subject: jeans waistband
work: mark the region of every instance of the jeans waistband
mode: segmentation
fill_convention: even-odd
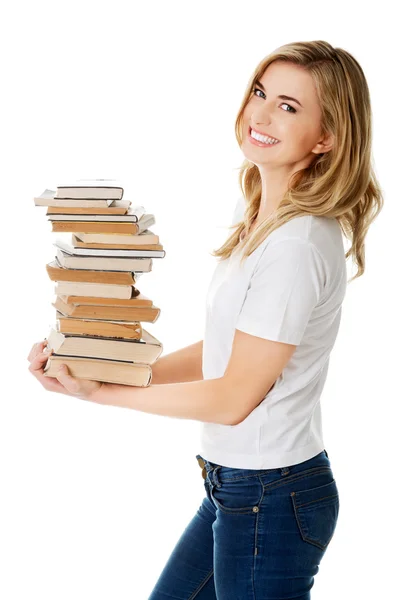
[[[330,463],[327,451],[323,450],[322,452],[304,462],[289,466],[269,469],[236,469],[219,465],[206,460],[200,455],[196,455],[197,462],[202,470],[203,479],[206,479],[208,472],[215,479],[218,471],[218,479],[222,481],[240,477],[245,477],[251,475],[270,473],[280,474],[281,476],[285,476],[311,468],[314,468],[320,466],[330,468]]]

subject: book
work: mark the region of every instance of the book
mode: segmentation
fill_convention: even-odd
[[[126,385],[142,387],[146,387],[150,385],[152,376],[151,366],[147,364],[135,363],[111,360],[69,357],[70,356],[59,356],[53,354],[48,360],[44,368],[44,376],[56,377],[59,368],[61,364],[66,364],[72,376],[77,378]]]
[[[79,304],[94,305],[94,304],[106,306],[129,306],[133,307],[148,306],[153,306],[153,301],[138,290],[134,288],[136,295],[129,299],[122,298],[94,297],[88,296],[66,295],[59,295],[63,302],[70,304]]]
[[[105,337],[109,337],[125,339],[140,339],[142,336],[142,326],[139,321],[123,322],[119,321],[107,320],[100,321],[87,318],[77,318],[69,316],[65,316],[56,310],[57,328],[61,333],[81,335],[87,335]]]
[[[56,256],[56,259],[46,264],[46,270],[51,281],[63,281],[80,282],[128,285],[135,285],[136,282],[135,273],[131,272],[113,271],[102,271],[78,269],[72,269],[61,266]]]
[[[82,199],[78,200],[68,199],[59,199],[55,198],[56,191],[47,189],[39,196],[34,198],[34,202],[35,206],[42,206],[64,208],[106,208],[110,207],[127,208],[131,205],[131,201],[127,200],[99,199],[100,200],[88,199]]]
[[[52,214],[48,220],[52,222],[57,221],[70,221],[85,222],[89,221],[96,222],[110,222],[114,223],[123,222],[130,222],[137,223],[141,217],[145,214],[145,208],[142,206],[130,206],[126,213],[122,215],[115,215],[110,213],[104,214],[92,214],[88,215],[84,214]]]
[[[60,250],[70,255],[77,256],[82,256],[115,257],[136,257],[141,258],[145,257],[152,258],[161,258],[165,256],[165,250],[159,250],[131,249],[109,248],[106,244],[101,248],[90,248],[84,247],[82,248],[73,246],[66,241],[61,239],[56,239],[53,245]]]
[[[64,302],[58,295],[55,300],[51,305],[65,316],[71,316],[79,318],[88,318],[102,320],[129,321],[137,321],[154,323],[158,318],[161,310],[155,306],[129,306],[99,305],[95,304],[91,305],[79,304],[72,304]]]
[[[153,258],[132,258],[124,257],[120,258],[91,256],[83,256],[71,255],[57,248],[57,258],[62,267],[77,269],[108,271],[135,271],[135,278],[139,278],[140,272],[152,272]]]
[[[61,281],[56,284],[54,291],[56,295],[69,295],[106,298],[115,299],[131,299],[134,287],[131,285],[102,284],[83,282],[78,283],[74,282]]]
[[[117,234],[132,234],[137,235],[155,223],[154,215],[144,215],[137,223],[131,222],[127,222],[93,221],[51,221],[52,229],[53,232],[57,232],[92,233],[96,234],[100,233]]]
[[[143,328],[141,339],[125,340],[115,340],[111,338],[103,337],[72,335],[62,333],[53,328],[51,328],[47,338],[47,346],[49,350],[53,350],[55,354],[82,357],[97,358],[151,364],[156,361],[162,352],[163,347],[160,341]]]
[[[57,186],[57,190],[55,196],[56,198],[85,199],[89,198],[96,199],[122,199],[124,191],[120,181],[109,179],[80,179],[65,185]]]
[[[127,213],[129,207],[122,207],[111,205],[104,207],[80,207],[82,206],[74,207],[48,206],[46,213],[46,216],[57,215],[106,215],[110,214],[115,215],[123,215]]]
[[[125,249],[136,250],[163,250],[163,246],[160,244],[139,244],[133,243],[129,244],[127,239],[124,243],[115,244],[107,243],[87,243],[80,241],[78,237],[74,234],[72,234],[71,244],[75,249],[79,248],[94,249],[117,249],[121,250]],[[141,236],[132,236],[130,237],[136,239]]]
[[[73,245],[77,245],[83,243],[86,245],[90,244],[135,245],[139,246],[142,245],[159,245],[159,236],[154,234],[153,232],[147,229],[137,235],[133,234],[112,235],[114,234],[88,234],[80,232],[72,234]]]
[[[147,213],[144,206],[122,198],[125,190],[119,181],[108,179],[81,179],[57,187],[55,191],[47,189],[34,199],[35,206],[47,206],[46,215],[53,232],[60,234],[55,242],[56,257],[45,266],[49,279],[55,282],[53,306],[56,312],[56,324],[48,333],[47,344],[52,353],[48,358],[44,371],[46,376],[56,376],[60,363],[67,364],[73,377],[135,386],[150,385],[152,374],[151,366],[161,355],[163,347],[160,341],[143,328],[142,323],[154,323],[159,317],[161,310],[137,288],[138,279],[144,274],[152,271],[154,258],[164,258],[165,252],[158,236],[149,229],[155,222],[155,215]]]

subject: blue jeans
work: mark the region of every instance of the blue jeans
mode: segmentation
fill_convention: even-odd
[[[196,513],[183,532],[158,579],[148,600],[310,600],[310,592],[322,558],[335,531],[339,509],[339,494],[326,450],[308,460],[288,467],[258,470],[230,468],[206,461],[199,455],[195,456],[202,470],[206,495]]]

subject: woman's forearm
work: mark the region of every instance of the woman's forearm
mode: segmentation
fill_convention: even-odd
[[[231,397],[226,387],[226,382],[223,377],[198,381],[170,384],[151,385],[146,387],[132,386],[104,383],[99,390],[94,393],[90,400],[102,404],[122,407],[158,415],[228,425],[232,423],[230,409],[227,403]]]
[[[151,365],[152,373],[152,385],[198,381],[203,379],[202,366],[202,362],[203,340],[195,343],[161,357]]]

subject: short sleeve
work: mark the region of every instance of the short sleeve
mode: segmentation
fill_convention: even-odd
[[[285,238],[267,245],[252,275],[244,302],[237,320],[236,328],[249,334],[275,341],[298,345],[303,336],[313,310],[318,303],[324,290],[325,280],[325,269],[322,257],[314,245],[309,241],[299,238]]]

